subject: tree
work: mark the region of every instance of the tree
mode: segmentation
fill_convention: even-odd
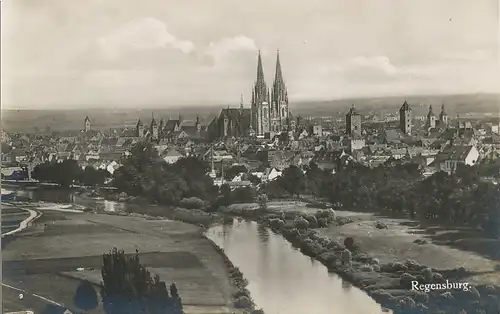
[[[68,159],[60,163],[54,162],[41,164],[36,166],[33,171],[32,176],[33,178],[42,182],[47,182],[56,183],[64,187],[69,187],[80,179],[82,170],[78,165],[77,161]]]
[[[79,286],[75,294],[74,300],[74,304],[82,310],[89,311],[97,307],[99,302],[97,294],[92,284],[88,280],[84,280]]]
[[[261,194],[257,196],[257,200],[259,204],[259,209],[260,211],[264,211],[268,209],[267,208],[268,198],[266,194]]]
[[[64,187],[69,187],[77,181],[80,177],[81,169],[78,165],[77,160],[67,159],[61,163],[57,163],[56,170],[55,168],[56,174],[56,183]]]
[[[283,171],[282,176],[278,179],[280,183],[286,191],[292,195],[297,195],[298,197],[302,191],[303,193],[305,186],[305,178],[304,174],[302,170],[296,166],[290,166]]]
[[[231,192],[231,200],[236,203],[250,203],[254,201],[255,197],[255,190],[251,187],[240,187]]]
[[[213,186],[213,181],[207,174],[208,169],[207,164],[195,157],[188,157],[179,159],[175,164],[168,164],[159,158],[157,153],[150,143],[138,143],[133,148],[130,155],[124,159],[120,168],[115,171],[113,180],[113,184],[119,191],[136,196],[140,195],[146,197],[152,201],[168,205],[178,205],[182,199],[194,197],[210,202],[214,200],[217,196],[217,189]]]
[[[98,170],[91,166],[87,166],[81,174],[80,182],[84,185],[87,186],[100,186],[104,185],[106,179],[109,175],[109,171],[108,173],[107,170],[101,169]]]
[[[223,184],[220,189],[220,205],[225,206],[226,206],[232,203],[232,195],[231,190],[228,184]]]
[[[315,196],[320,196],[321,192],[321,187],[324,183],[325,178],[323,170],[322,170],[318,167],[316,163],[310,163],[308,167],[306,169],[306,175],[305,179],[306,181],[305,185],[308,192]]]
[[[241,173],[245,173],[247,172],[247,168],[243,165],[235,165],[227,169],[225,169],[224,174],[224,178],[227,180],[232,180],[233,178]]]
[[[101,287],[101,293],[105,311],[109,314],[134,314],[138,313],[145,314],[182,314],[182,308],[181,300],[176,289],[170,289],[176,293],[170,296],[165,282],[161,281],[159,276],[152,277],[148,270],[140,263],[138,252],[134,255],[130,256],[125,254],[123,250],[117,250],[115,247],[111,252],[103,255],[103,266],[101,271],[103,280]]]

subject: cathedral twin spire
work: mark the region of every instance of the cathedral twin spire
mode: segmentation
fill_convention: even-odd
[[[275,76],[272,88],[272,92],[271,94],[265,81],[261,53],[259,49],[258,55],[257,72],[257,78],[255,84],[255,88],[252,95],[252,102],[263,102],[261,101],[272,102],[284,101],[288,102],[288,94],[286,86],[284,80],[280,61],[279,50],[277,51],[277,55],[275,72]]]
[[[251,124],[258,135],[262,135],[268,132],[279,132],[287,129],[289,118],[288,95],[283,76],[280,60],[279,51],[277,53],[275,75],[271,88],[269,88],[265,81],[261,53],[259,49],[257,67],[257,77],[252,92],[252,120]]]

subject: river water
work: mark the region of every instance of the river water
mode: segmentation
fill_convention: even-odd
[[[265,228],[261,228],[254,222],[241,221],[235,220],[232,225],[219,225],[211,228],[206,232],[207,236],[223,249],[233,264],[239,268],[249,282],[248,289],[256,304],[264,310],[266,314],[373,314],[384,313],[378,304],[362,291],[346,282],[336,275],[328,273],[326,267],[306,256],[294,248],[282,237]]]
[[[344,281],[337,275],[328,273],[327,268],[294,248],[282,237],[265,228],[261,228],[254,222],[234,220],[233,225],[217,225],[207,230],[206,235],[222,248],[234,265],[238,267],[249,282],[248,289],[257,306],[264,310],[266,314],[375,314],[384,313],[379,305],[364,292]],[[116,211],[126,209],[126,204],[101,200],[92,200],[80,197],[68,191],[38,189],[29,191],[21,191],[17,194],[28,196],[34,201],[54,202],[98,207],[107,211]]]

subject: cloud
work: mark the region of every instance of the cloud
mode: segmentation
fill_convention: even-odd
[[[194,44],[190,41],[186,40],[182,40],[171,34],[168,30],[166,24],[159,20],[152,18],[140,18],[132,21],[112,31],[105,36],[99,38],[98,43],[99,48],[104,57],[108,59],[114,59],[119,58],[122,54],[137,51],[170,48],[181,51],[183,53],[188,54],[194,50]]]
[[[356,56],[342,61],[324,69],[323,72],[327,74],[341,75],[345,78],[360,81],[386,80],[390,81],[399,80],[406,80],[424,78],[432,74],[432,70],[429,66],[409,65],[405,65],[397,66],[392,63],[388,57],[384,56]]]
[[[250,51],[255,52],[257,49],[257,47],[254,40],[246,36],[241,35],[234,37],[226,37],[210,43],[206,49],[205,53],[213,58],[216,63],[221,61],[225,59],[235,53],[240,52],[246,52]]]
[[[492,53],[484,50],[473,50],[475,51],[463,52],[452,52],[445,54],[442,55],[442,59],[453,61],[475,62],[479,62],[491,60],[493,56],[492,57]]]

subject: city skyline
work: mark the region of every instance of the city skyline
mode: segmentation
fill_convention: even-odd
[[[256,79],[257,50],[262,52],[264,75],[268,82],[273,78],[275,52],[279,49],[285,80],[289,90],[290,102],[399,95],[474,93],[479,92],[494,93],[499,91],[498,42],[498,0],[467,1],[386,1],[375,3],[367,1],[316,1],[285,6],[282,0],[266,3],[265,10],[257,3],[218,1],[199,3],[180,1],[136,3],[91,0],[84,3],[69,1],[52,1],[50,6],[20,1],[3,3],[3,19],[2,107],[6,109],[94,108],[100,106],[107,108],[159,107],[185,105],[239,104],[241,93],[247,105],[251,99],[251,87]]]

